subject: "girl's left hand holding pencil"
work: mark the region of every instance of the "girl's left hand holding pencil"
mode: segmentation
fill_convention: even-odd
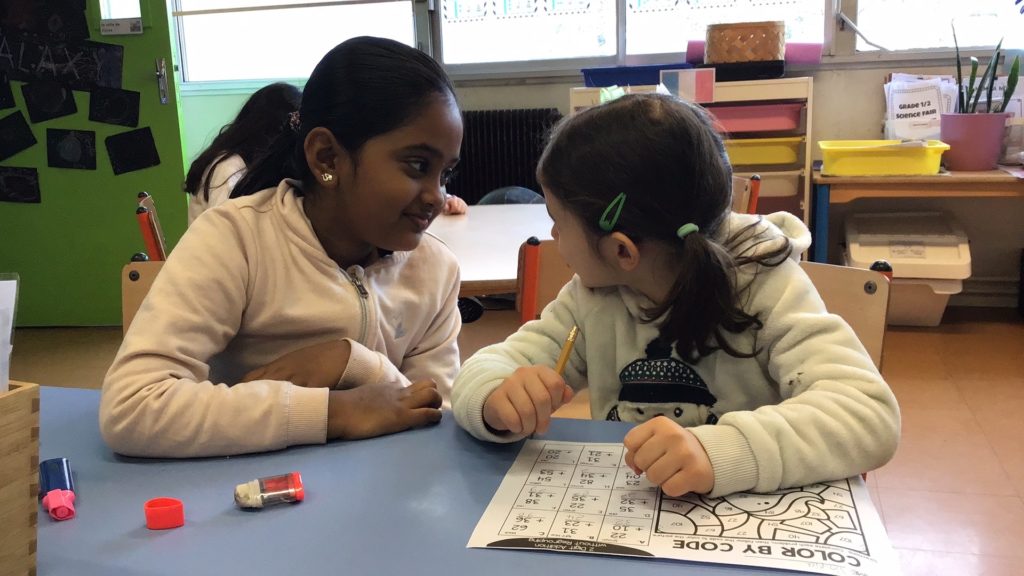
[[[680,496],[687,493],[707,494],[714,488],[715,478],[713,467],[703,445],[693,433],[666,417],[658,416],[639,425],[628,432],[623,442],[627,450],[625,462],[638,475],[645,473],[650,482],[659,486],[667,496]]]
[[[483,417],[486,424],[496,431],[506,431],[516,434],[544,433],[548,430],[553,412],[573,398],[573,391],[555,370],[547,366],[524,366],[519,368],[488,396],[483,408]]]

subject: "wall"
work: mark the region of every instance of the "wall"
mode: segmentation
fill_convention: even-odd
[[[973,281],[965,284],[965,295],[953,302],[1004,305],[1015,305],[1014,293],[1021,248],[1024,248],[1024,225],[1020,223],[1023,199],[965,199],[890,200],[861,200],[833,207],[831,238],[841,238],[843,217],[851,211],[943,210],[954,214],[963,224],[971,241],[974,270]],[[883,87],[886,74],[893,70],[915,73],[945,74],[952,72],[952,67],[904,66],[879,65],[871,68],[849,68],[808,72],[814,79],[813,140],[842,139],[875,139],[881,137],[881,121],[885,111]],[[457,89],[460,105],[466,110],[481,109],[556,107],[567,114],[569,89],[582,82],[540,83],[509,81],[507,85],[483,85],[461,86]],[[186,155],[190,159],[201,150],[204,141],[209,141],[219,126],[228,121],[244,100],[244,95],[227,95],[185,94],[182,105],[185,119]],[[820,152],[815,147],[816,157],[820,159]]]
[[[38,168],[42,201],[38,204],[0,203],[0,271],[19,273],[22,281],[17,315],[19,326],[117,325],[121,322],[120,271],[134,253],[144,249],[134,214],[138,191],[148,191],[155,199],[169,246],[173,246],[185,229],[186,206],[181,187],[184,173],[174,83],[170,82],[170,103],[160,104],[155,79],[155,58],[166,57],[169,69],[172,63],[167,7],[164,0],[142,0],[144,34],[136,36],[99,36],[98,0],[89,0],[86,11],[91,40],[124,46],[123,88],[141,92],[139,126],[152,128],[161,162],[158,166],[114,176],[103,139],[134,128],[89,122],[89,93],[74,91],[77,114],[29,125],[38,143],[2,162],[6,166]],[[46,128],[81,129],[96,131],[96,171],[47,167]],[[25,111],[20,82],[11,82],[18,110]],[[0,111],[4,117],[14,109]]]

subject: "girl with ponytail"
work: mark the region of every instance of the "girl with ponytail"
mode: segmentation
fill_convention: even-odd
[[[849,325],[829,313],[797,261],[810,244],[810,233],[800,220],[787,212],[763,216],[731,213],[731,168],[722,142],[704,110],[666,95],[630,95],[567,118],[554,128],[536,169],[554,225],[552,231],[559,252],[576,274],[536,321],[529,322],[504,342],[482,349],[465,363],[452,391],[455,419],[477,438],[507,443],[547,429],[552,412],[589,384],[591,417],[638,423],[624,438],[627,464],[672,496],[690,492],[720,496],[739,491],[770,491],[848,477],[880,466],[893,456],[900,430],[896,400]],[[579,328],[575,343],[562,374],[552,370],[568,331]]]
[[[135,456],[164,457],[216,456],[281,449],[292,445],[371,437],[437,422],[459,364],[458,265],[449,248],[424,232],[446,202],[442,191],[459,159],[463,127],[451,83],[439,64],[422,52],[391,40],[361,36],[342,43],[323,56],[306,83],[298,112],[289,116],[287,126],[265,151],[247,162],[247,172],[232,191],[233,200],[207,210],[175,247],[141,306],[104,381],[100,411],[100,431],[114,451]]]
[[[294,86],[279,81],[263,87],[253,93],[242,107],[234,120],[223,127],[210,145],[198,155],[191,165],[186,177],[184,188],[189,195],[188,220],[189,225],[203,212],[226,201],[235,185],[245,173],[246,166],[252,163],[285,131],[289,129],[289,122],[298,109],[302,91]]]

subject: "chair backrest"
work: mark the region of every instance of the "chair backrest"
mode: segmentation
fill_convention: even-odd
[[[733,194],[732,211],[739,213],[753,214],[757,212],[757,207],[760,190],[761,180],[760,175],[754,174],[748,178],[740,176],[733,176]]]
[[[888,278],[880,272],[863,269],[801,261],[801,266],[816,288],[830,313],[840,316],[849,324],[868,352],[877,367],[881,367],[882,355],[890,288]],[[560,290],[574,274],[558,253],[554,240],[539,241],[533,237],[520,247],[516,305],[523,323],[538,318],[544,307],[555,298]]]
[[[122,321],[123,333],[126,333],[138,309],[141,305],[158,273],[163,265],[164,261],[144,261],[142,262],[130,262],[123,267],[121,280],[122,300]]]
[[[817,289],[828,311],[841,317],[849,324],[868,352],[877,367],[881,368],[884,337],[886,326],[890,287],[888,278],[880,272],[864,269],[809,262],[801,262],[801,266]]]
[[[516,308],[520,314],[520,321],[524,323],[537,318],[544,307],[555,298],[561,289],[573,276],[572,270],[557,251],[557,245],[554,240],[539,241],[536,237],[532,237],[521,245],[519,253],[519,263],[517,277]]]

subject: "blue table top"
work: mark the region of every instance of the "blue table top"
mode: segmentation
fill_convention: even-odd
[[[479,442],[457,427],[449,412],[437,426],[374,439],[294,448],[278,452],[236,457],[178,460],[155,460],[118,457],[101,440],[97,420],[99,391],[42,387],[41,392],[41,429],[40,458],[69,457],[75,477],[77,518],[56,522],[39,509],[38,573],[42,575],[271,574],[485,574],[489,576],[534,574],[581,575],[630,573],[691,575],[794,574],[789,572],[687,562],[534,551],[468,549],[465,544],[522,444],[498,445]],[[253,478],[299,470],[307,492],[305,502],[253,511],[238,510],[233,501],[234,486]],[[621,423],[556,419],[546,437],[566,441],[620,442],[628,426]],[[183,500],[186,525],[173,530],[151,531],[144,526],[143,503],[161,495]]]

